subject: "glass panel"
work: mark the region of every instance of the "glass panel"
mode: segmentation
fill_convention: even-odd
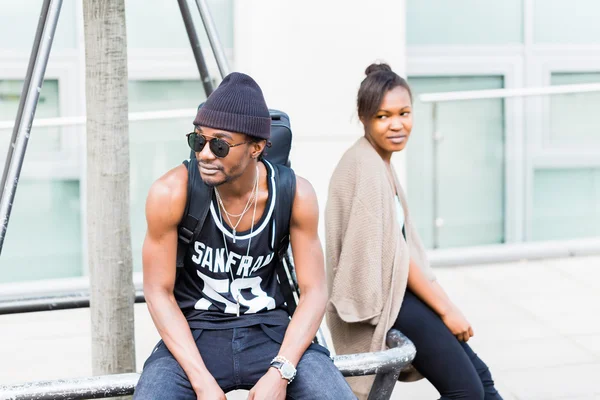
[[[539,43],[566,44],[600,44],[600,26],[597,19],[600,15],[600,2],[591,0],[573,0],[569,1],[557,0],[534,0],[534,42]]]
[[[532,223],[532,240],[574,239],[587,237],[600,236],[600,169],[545,169],[534,171]]]
[[[131,202],[132,242],[134,266],[134,271],[142,271],[141,250],[146,231],[145,204],[149,188],[154,181],[189,157],[190,152],[185,140],[185,134],[193,130],[193,117],[153,121],[142,121],[130,123],[131,186]],[[130,81],[129,86],[129,92],[130,112],[187,108],[196,108],[205,98],[203,87],[199,80],[192,81]]]
[[[497,44],[519,44],[523,42],[523,0],[507,0],[498,2],[475,0],[458,0],[454,1],[442,0],[408,0],[406,17],[407,45],[474,45]]]
[[[60,150],[61,143],[60,132],[60,128],[54,127],[50,128],[42,128],[32,129],[30,139],[27,146],[26,159],[33,157],[42,157],[50,152],[56,152]],[[23,81],[19,80],[0,80],[0,120],[15,120],[22,91]],[[46,118],[59,116],[59,89],[57,80],[46,80],[43,84],[36,111],[35,118]],[[10,140],[12,133],[12,129],[4,129],[0,131],[0,153],[4,159],[7,153]]]
[[[598,131],[598,104],[600,104],[600,93],[580,93],[555,95],[549,96],[550,105],[549,124],[545,138],[547,143],[551,145],[560,145],[561,148],[568,147],[589,148],[600,145],[600,135]],[[551,73],[551,85],[562,85],[600,82],[600,72],[591,73]]]
[[[19,182],[0,261],[0,283],[79,276],[82,274],[82,264],[81,215],[79,195],[79,183],[75,181],[35,181],[27,180]]]
[[[189,49],[190,45],[177,1],[151,0],[140,1],[126,0],[128,44],[133,48],[184,48]],[[233,0],[209,0],[208,5],[222,44],[226,48],[233,48]],[[192,0],[188,0],[188,4],[201,44],[204,54],[207,58],[211,55],[210,46],[205,33],[196,3]]]
[[[17,189],[2,254],[0,258],[0,282],[7,282],[77,276],[81,275],[82,255],[81,225],[79,194],[79,183],[75,181],[21,179]],[[32,158],[39,159],[53,152],[59,151],[61,146],[60,128],[40,128],[32,130],[26,154],[25,163]],[[0,120],[14,120],[17,112],[23,81],[13,80],[2,80],[0,84]],[[59,117],[59,91],[58,80],[49,80],[44,82],[36,112],[36,118]],[[0,155],[6,156],[12,130],[0,130]]]
[[[483,100],[438,103],[438,127],[444,138],[439,145],[438,172],[438,216],[445,222],[439,231],[439,247],[471,246],[504,242],[504,111],[502,99]],[[410,77],[409,81],[415,96],[414,126],[407,152],[408,195],[411,212],[426,245],[431,248],[433,244],[432,178],[432,105],[420,103],[416,97],[423,93],[503,88],[502,76],[476,77]]]
[[[14,49],[27,52],[28,55],[31,50],[43,2],[43,0],[20,0],[18,1],[2,1],[0,16],[0,48],[7,49]],[[77,47],[76,37],[77,39],[76,5],[76,1],[63,1],[55,36],[53,42],[53,49],[57,50],[64,49],[73,49]]]

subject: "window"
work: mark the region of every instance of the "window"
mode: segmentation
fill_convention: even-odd
[[[81,213],[79,198],[79,181],[67,179],[56,179],[46,170],[37,174],[26,173],[25,166],[33,160],[38,161],[36,168],[52,169],[52,162],[48,155],[55,154],[61,149],[61,137],[59,128],[34,128],[31,133],[20,181],[16,193],[2,254],[0,258],[0,282],[10,282],[81,275],[82,251]],[[23,82],[14,80],[0,81],[0,120],[10,120],[15,118],[21,93]],[[49,80],[44,82],[36,113],[36,118],[55,117],[59,115],[58,99],[59,95],[59,86],[57,80]],[[12,131],[0,129],[0,153],[6,155]],[[44,159],[48,160],[48,164],[38,162]]]
[[[31,50],[37,27],[38,21],[42,7],[43,0],[21,0],[17,1],[3,1],[0,17],[0,49],[11,49],[24,52],[28,54]],[[76,1],[64,1],[62,5],[53,45],[53,50],[75,49],[77,45],[76,22]]]
[[[421,104],[416,98],[420,93],[503,88],[504,83],[503,76],[458,76],[454,77],[408,77],[415,96],[414,117],[414,127],[407,149],[408,198],[412,215],[426,245],[431,248],[433,244],[433,221],[437,216],[445,222],[439,230],[439,247],[471,246],[504,242],[504,200],[505,196],[504,179],[504,101],[496,99],[438,103],[438,125],[444,138],[438,147],[438,181],[436,187],[438,194],[437,215],[434,215],[432,199],[432,104]]]
[[[48,158],[49,154],[60,152],[62,140],[60,133],[60,128],[41,128],[32,130],[27,150],[26,157],[31,158]],[[15,120],[17,112],[23,84],[23,80],[0,80],[0,120]],[[36,111],[35,118],[44,118],[55,117],[59,115],[59,92],[57,80],[46,80],[43,84]],[[4,155],[7,154],[9,142],[12,135],[12,130],[0,130],[0,154]]]
[[[532,240],[545,240],[570,239],[600,236],[600,169],[587,168],[583,169],[543,169],[534,171],[533,190],[532,233]]]
[[[569,1],[557,0],[534,0],[534,42],[538,44],[596,44],[600,43],[600,26],[597,22],[600,14],[600,2],[591,0],[573,0]]]
[[[600,104],[600,92],[565,94],[550,96],[550,112],[548,118],[549,125],[545,139],[545,143],[552,146],[564,148],[566,147],[582,149],[600,146],[600,136],[598,132],[598,104]],[[600,73],[596,72],[588,73],[551,73],[551,85],[563,85],[589,83],[600,83]]]
[[[474,0],[458,0],[454,1],[442,0],[408,0],[406,20],[408,45],[482,45],[519,44],[523,42],[523,0],[488,1]]]
[[[132,48],[141,48],[166,49],[171,48],[190,49],[190,45],[180,11],[176,1],[153,0],[138,1],[126,0],[128,45]],[[233,48],[233,0],[209,0],[208,5],[223,46],[228,49]],[[209,56],[209,45],[195,1],[188,0],[188,4],[192,18],[202,46],[205,56]]]

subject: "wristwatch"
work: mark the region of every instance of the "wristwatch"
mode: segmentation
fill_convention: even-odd
[[[292,363],[282,356],[277,356],[271,361],[270,366],[277,369],[280,372],[282,379],[286,379],[288,382],[288,384],[292,382],[296,374],[296,368],[292,364]]]

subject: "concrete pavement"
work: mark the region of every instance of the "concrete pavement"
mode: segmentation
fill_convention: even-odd
[[[451,297],[461,308],[474,327],[475,335],[470,343],[475,350],[490,367],[502,395],[508,400],[600,400],[600,272],[600,256],[463,267],[441,268],[436,270],[439,280]],[[71,310],[0,316],[0,383],[13,383],[91,375],[91,355],[89,309]],[[137,366],[140,370],[145,359],[159,338],[144,304],[137,304],[135,309]],[[438,393],[426,380],[415,383],[398,383],[392,399],[438,399]],[[228,399],[245,399],[245,392],[230,393]]]

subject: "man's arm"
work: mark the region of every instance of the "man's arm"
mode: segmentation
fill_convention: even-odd
[[[324,266],[324,256],[318,234],[318,217],[319,211],[316,195],[310,183],[305,179],[298,177],[290,224],[290,236],[300,294],[299,303],[292,318],[279,351],[279,355],[284,357],[296,366],[307,348],[315,336],[324,316],[327,299],[327,290]],[[287,380],[281,379],[280,372],[270,367],[267,373],[250,392],[249,399],[285,399]]]
[[[205,398],[214,399],[225,399],[225,395],[207,369],[196,346],[189,326],[174,297],[173,291],[176,273],[176,258],[178,234],[177,226],[184,212],[187,194],[187,170],[181,166],[168,173],[153,184],[148,195],[146,206],[147,232],[142,249],[144,287],[144,293],[149,311],[156,327],[166,346],[184,370],[199,399]]]
[[[299,303],[288,328],[278,355],[286,357],[292,364],[297,365],[304,352],[314,338],[324,317],[327,299],[327,291],[323,251],[318,234],[319,210],[316,194],[311,184],[305,179],[298,177],[296,191],[290,224],[290,237],[295,267],[300,293]]]

